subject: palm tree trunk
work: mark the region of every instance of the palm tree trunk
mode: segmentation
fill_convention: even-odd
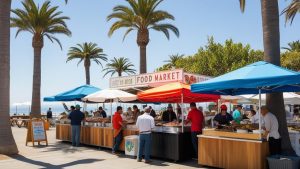
[[[0,77],[1,81],[0,86],[0,138],[0,154],[10,155],[18,153],[18,149],[13,136],[10,124],[10,67],[10,18],[11,0],[1,0],[0,11],[0,68]]]
[[[263,30],[264,52],[264,59],[269,62],[276,65],[280,66],[280,40],[279,21],[279,17],[278,0],[261,0],[261,6]],[[274,94],[267,94],[266,100],[266,104],[272,113],[274,113],[278,120],[279,124],[279,130],[282,140],[282,149],[283,153],[288,154],[295,154],[295,153],[291,145],[287,127],[286,116],[284,105],[283,97],[282,93],[276,93]]]
[[[90,85],[90,66],[85,66],[86,82],[86,84]]]
[[[41,87],[41,53],[43,46],[43,37],[42,37],[38,35],[34,35],[32,43],[32,45],[34,49],[34,60],[33,77],[32,96],[31,112],[30,115],[37,118],[41,117],[41,97],[40,93]]]
[[[122,75],[122,71],[118,71],[118,76],[121,77]]]
[[[147,73],[147,65],[146,50],[146,45],[141,45],[140,48],[140,73]]]

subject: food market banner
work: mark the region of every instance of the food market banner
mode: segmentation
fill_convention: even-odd
[[[174,82],[181,82],[186,84],[190,84],[199,82],[204,81],[210,79],[210,77],[206,76],[187,73],[186,73],[181,69],[177,69],[179,70],[164,71],[152,73],[143,74],[130,76],[120,77],[116,77],[110,78],[110,88],[117,88],[136,87],[140,87],[149,86],[153,87],[162,85],[167,83]]]

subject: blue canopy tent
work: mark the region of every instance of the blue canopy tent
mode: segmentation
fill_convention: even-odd
[[[96,92],[100,90],[99,88],[89,85],[85,85],[78,87],[74,89],[61,93],[54,96],[48,97],[44,97],[44,101],[81,101],[81,97],[82,98],[88,95]]]
[[[300,91],[300,73],[283,68],[263,61],[259,61],[223,75],[217,77],[200,83],[192,84],[191,87],[191,91],[195,93],[217,94],[220,95],[231,95],[254,94],[259,94],[259,112],[260,114],[261,100],[261,93],[287,92],[293,92]],[[261,124],[260,127],[261,130]]]
[[[231,95],[254,94],[259,94],[259,90],[261,90],[261,93],[287,92],[295,92],[300,91],[300,73],[283,68],[263,61],[259,61],[223,75],[217,77],[200,83],[192,84],[191,87],[191,91],[195,93],[202,93],[224,95]]]

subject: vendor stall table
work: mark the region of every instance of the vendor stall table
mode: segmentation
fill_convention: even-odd
[[[160,126],[155,128],[155,131],[152,132],[152,141],[151,150],[152,148],[151,156],[153,157],[166,159],[176,161],[192,158],[193,152],[191,140],[191,134],[189,131],[189,127],[186,127],[183,133],[182,132],[181,127],[164,127]],[[81,143],[86,145],[90,145],[108,148],[112,148],[113,144],[113,128],[109,127],[81,126]],[[56,139],[71,142],[71,124],[56,124]],[[132,128],[128,128],[123,131],[123,137],[131,135],[138,135],[139,133],[136,129]],[[120,146],[120,150],[124,151],[125,146],[124,143],[124,138]]]
[[[257,134],[252,134],[227,132],[207,130],[203,130],[203,135],[199,135],[198,138],[199,143],[198,144],[198,160],[199,164],[209,166],[221,168],[232,169],[240,168],[247,169],[265,169],[267,164],[266,158],[269,153],[268,147],[268,143],[263,141],[257,140],[256,137]]]

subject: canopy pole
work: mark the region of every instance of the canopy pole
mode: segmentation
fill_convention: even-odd
[[[113,126],[112,121],[112,117],[113,119],[112,114],[112,100],[110,100],[110,104],[111,114],[111,123]]]
[[[261,127],[262,129],[261,122],[261,89],[259,89],[259,130],[260,134],[259,138],[262,139],[261,134]]]
[[[182,123],[181,121],[182,125],[182,134],[184,131],[184,118],[183,105],[183,93],[181,93],[181,109]]]

